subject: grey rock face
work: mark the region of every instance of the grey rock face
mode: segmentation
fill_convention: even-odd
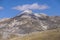
[[[0,34],[2,34],[4,39],[5,35],[7,36],[11,34],[27,34],[32,32],[41,31],[53,29],[60,28],[60,17],[58,16],[49,16],[41,14],[37,14],[37,17],[35,14],[31,13],[23,12],[25,13],[23,13],[19,15],[4,21],[0,22]]]

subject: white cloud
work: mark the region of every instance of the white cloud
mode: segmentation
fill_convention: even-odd
[[[49,6],[48,6],[44,4],[45,5],[39,5],[38,3],[34,3],[32,4],[27,4],[14,7],[13,8],[13,9],[20,10],[21,11],[30,9],[31,10],[44,10],[49,8]]]
[[[0,10],[4,9],[1,5],[0,7]]]

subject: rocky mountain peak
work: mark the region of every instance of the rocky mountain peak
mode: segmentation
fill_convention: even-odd
[[[2,22],[0,22],[0,34],[4,35],[2,37],[4,38],[5,33],[7,36],[7,37],[11,34],[13,34],[18,35],[18,33],[21,37],[21,33],[23,35],[34,32],[38,32],[39,30],[39,32],[43,31],[48,30],[59,28],[60,28],[60,17],[57,16],[56,18],[56,16],[52,17],[51,15],[51,17],[46,15],[46,14],[33,13],[31,10],[26,11],[28,10],[25,11],[21,13],[19,13],[21,14],[16,16],[12,18],[11,18],[8,20],[7,21],[5,20]]]
[[[35,18],[35,19],[38,19],[41,18],[41,19],[45,19],[48,17],[46,14],[43,14],[43,13],[34,13],[34,12],[32,12],[32,10],[26,10],[18,14],[20,14],[14,17],[20,17],[20,18]],[[38,18],[39,17],[39,18]]]

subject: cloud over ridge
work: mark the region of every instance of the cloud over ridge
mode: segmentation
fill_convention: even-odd
[[[44,4],[45,5],[40,5],[37,3],[32,3],[34,4],[29,4],[21,5],[11,8],[14,9],[22,11],[25,10],[30,10],[28,9],[33,10],[44,10],[49,8],[49,6],[48,6]]]

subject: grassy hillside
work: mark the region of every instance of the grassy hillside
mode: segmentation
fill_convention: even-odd
[[[21,38],[20,37],[16,37],[9,40],[60,40],[60,29],[54,29],[52,30],[45,31],[41,32],[38,32],[32,33]]]

